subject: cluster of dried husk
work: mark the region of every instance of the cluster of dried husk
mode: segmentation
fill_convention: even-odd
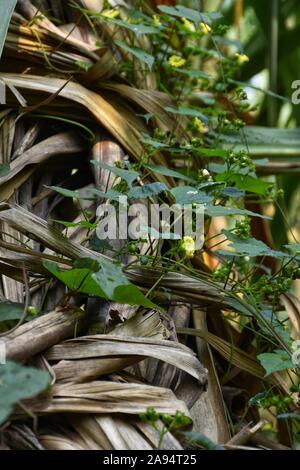
[[[229,306],[229,294],[211,282],[176,272],[162,273],[134,267],[126,270],[129,280],[146,292],[160,279],[154,298],[165,311],[141,309],[92,298],[86,300],[75,298],[67,305],[60,304],[66,289],[57,281],[49,282],[49,274],[42,264],[44,260],[56,261],[61,267],[69,267],[76,258],[110,256],[109,252],[101,254],[86,245],[87,228],[68,229],[67,237],[52,220],[80,218],[72,201],[62,197],[47,187],[53,185],[82,190],[92,184],[102,191],[111,186],[108,172],[90,166],[91,159],[113,164],[128,155],[133,162],[144,154],[140,138],[148,130],[138,112],[156,115],[156,126],[163,130],[173,130],[174,117],[164,109],[172,103],[168,96],[156,90],[156,75],[137,70],[135,88],[117,75],[117,65],[123,58],[112,45],[111,37],[125,39],[130,32],[99,20],[97,32],[93,31],[78,10],[55,0],[19,0],[11,21],[0,66],[0,79],[7,87],[7,106],[3,106],[0,115],[4,122],[1,128],[0,163],[10,163],[10,172],[0,177],[0,220],[1,228],[0,251],[1,294],[4,299],[16,302],[26,301],[47,313],[21,325],[2,337],[7,347],[7,358],[48,370],[52,378],[51,389],[37,398],[18,404],[2,434],[4,447],[15,449],[156,449],[158,433],[138,417],[150,406],[160,412],[174,414],[178,409],[193,419],[193,429],[230,448],[252,443],[271,448],[278,445],[258,435],[262,425],[255,413],[247,418],[260,423],[253,428],[247,426],[232,439],[226,409],[238,398],[242,401],[257,390],[264,373],[251,348],[251,334],[240,337],[221,313]],[[182,437],[168,433],[163,440],[164,449],[181,449],[184,444]],[[68,120],[74,121],[91,129],[96,137],[92,147],[87,139]],[[78,5],[99,12],[103,5],[102,0],[81,0]],[[217,372],[226,370],[231,365],[222,390]],[[147,50],[148,38],[141,35],[136,38],[137,44]],[[153,159],[156,164],[167,165],[164,155],[156,154]],[[195,266],[208,271],[202,258],[194,257]],[[285,387],[284,379],[274,375],[274,385]],[[95,212],[95,205],[89,202],[84,209]],[[126,5],[122,1],[121,16],[126,17]],[[178,134],[185,127],[178,121]],[[102,47],[95,41],[101,37]],[[163,182],[166,177],[155,175]]]

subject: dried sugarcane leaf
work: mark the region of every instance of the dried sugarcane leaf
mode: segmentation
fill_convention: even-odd
[[[259,378],[263,378],[265,374],[264,370],[258,361],[253,357],[241,349],[217,336],[211,333],[206,331],[197,329],[189,328],[182,328],[177,331],[182,334],[189,334],[193,336],[198,336],[206,341],[224,357],[228,361],[235,365],[237,367]]]
[[[138,268],[130,268],[126,270],[127,277],[133,282],[138,285],[145,286],[152,286],[160,277],[161,279],[157,288],[166,288],[171,290],[173,294],[177,295],[184,300],[195,300],[195,304],[201,301],[208,304],[210,303],[226,305],[226,299],[225,292],[222,292],[221,286],[219,288],[214,284],[182,273],[170,271],[166,273],[163,273],[158,270],[154,270]]]
[[[40,10],[33,5],[29,0],[18,0],[18,8],[25,17],[31,20],[35,19],[34,20],[36,25],[52,37],[60,41],[68,43],[73,46],[78,50],[93,58],[97,58],[97,55],[93,52],[96,48],[89,44],[63,33],[60,29],[45,16],[41,14]]]
[[[27,165],[36,165],[55,155],[68,154],[72,155],[80,153],[85,150],[85,147],[76,134],[71,132],[54,135],[39,143],[29,149],[11,162],[9,173],[4,176],[0,177],[0,186],[15,178],[17,174],[23,170]]]
[[[139,430],[134,427],[130,422],[130,420],[128,420],[116,417],[114,420],[114,425],[118,432],[122,436],[128,450],[140,449],[143,450],[152,450],[153,446],[149,442],[144,435],[139,432]]]
[[[93,114],[97,121],[101,124],[133,155],[138,158],[142,155],[143,148],[139,141],[138,136],[131,126],[126,122],[115,108],[100,95],[87,89],[77,83],[71,82],[67,82],[61,79],[55,78],[27,75],[10,74],[0,73],[0,78],[4,79],[7,83],[17,88],[26,89],[45,92],[50,94],[54,94],[60,89],[59,96],[63,97],[80,104],[87,108]]]
[[[49,361],[58,360],[79,360],[103,357],[126,356],[133,356],[152,357],[168,363],[180,369],[185,371],[194,377],[204,386],[207,380],[206,371],[195,357],[194,353],[188,348],[176,342],[136,337],[128,337],[124,336],[120,337],[112,335],[99,335],[95,336],[80,337],[74,340],[70,340],[54,346],[47,352],[45,356]]]
[[[127,450],[140,449],[149,450],[153,448],[149,443],[148,437],[144,432],[139,432],[135,422],[140,420],[131,419],[133,418],[129,416],[120,417],[118,416],[111,416],[96,414],[98,415],[84,415],[82,416],[70,415],[69,420],[77,432],[85,442],[88,448],[95,448],[107,450]]]
[[[142,360],[143,356],[131,354],[132,355],[122,355],[119,357],[97,357],[72,360],[63,359],[53,366],[58,381],[73,381],[80,382],[89,379],[94,379],[101,375],[108,374],[125,368]],[[129,336],[146,337],[152,339],[163,339],[168,337],[168,332],[161,322],[159,313],[156,311],[150,311],[146,313],[139,312],[124,323],[115,327],[111,332],[111,334],[128,337]],[[119,309],[122,306],[117,304]],[[50,348],[49,354],[52,353]]]
[[[13,424],[5,431],[4,435],[4,439],[7,444],[13,449],[18,450],[45,450],[42,444],[38,438],[32,430],[27,426],[23,424]]]
[[[65,451],[70,450],[72,451],[77,450],[92,450],[82,446],[74,442],[74,438],[72,435],[72,439],[62,435],[58,433],[50,434],[43,434],[38,437],[45,450],[60,450]],[[96,449],[99,450],[98,446]]]
[[[146,337],[152,339],[168,339],[170,335],[168,328],[166,328],[162,320],[162,314],[155,309],[144,311],[146,310],[141,309],[135,313],[134,311],[130,317],[125,322],[115,326],[110,332],[110,334],[119,336],[124,337],[122,336],[128,337],[132,336],[137,337]],[[119,313],[121,309],[121,304],[112,303],[112,308]]]
[[[168,113],[165,109],[173,105],[172,99],[164,93],[158,91],[138,89],[124,84],[106,83],[102,85],[104,89],[115,91],[124,98],[132,101],[144,109],[149,113],[154,115],[159,122],[163,125],[164,129],[172,131],[174,126],[174,117]],[[185,118],[178,122],[178,127],[183,134],[183,129],[186,122]]]
[[[142,362],[139,366],[140,374],[150,383],[157,386],[169,387],[174,391],[182,375],[180,370],[166,362],[162,363],[158,360],[150,357],[147,360]],[[167,314],[161,314],[162,323],[169,332],[170,340],[173,341],[178,342],[176,331],[176,327],[183,327],[188,326],[188,323],[190,315],[190,310],[189,306],[179,305],[170,308]]]
[[[281,295],[280,299],[285,308],[291,322],[293,329],[293,337],[297,340],[300,336],[300,300],[294,295],[290,293],[285,293]]]
[[[128,357],[117,357],[101,358],[69,360],[61,360],[56,364],[52,366],[57,380],[62,383],[65,382],[82,382],[99,378],[100,376],[110,374],[114,372],[122,370],[144,359],[140,356],[132,355]]]
[[[70,308],[65,311],[54,311],[36,318],[20,326],[12,332],[2,337],[6,348],[6,358],[19,361],[25,361],[40,352],[61,341],[66,338],[74,336],[80,329],[84,322],[85,313],[82,309]]]
[[[43,252],[34,251],[28,248],[24,248],[20,245],[6,243],[0,241],[0,258],[6,265],[2,263],[3,269],[3,273],[7,276],[11,277],[17,281],[22,282],[24,281],[24,276],[22,270],[24,265],[27,272],[34,273],[38,273],[48,277],[48,272],[44,267],[42,263],[43,260],[50,260],[58,263],[63,266],[70,266],[71,262],[64,258],[60,258],[57,256],[49,255]]]
[[[47,246],[55,252],[58,252],[72,259],[83,257],[97,258],[102,257],[106,258],[105,256],[97,253],[81,245],[75,243],[63,236],[59,230],[49,224],[44,220],[30,212],[19,206],[10,206],[6,204],[0,204],[0,220],[5,221],[22,233],[28,236],[34,240],[38,240],[43,245]]]
[[[175,414],[177,410],[188,416],[190,415],[185,404],[176,398],[172,392],[168,389],[135,383],[124,383],[104,381],[94,381],[92,382],[79,384],[75,383],[57,384],[53,387],[52,392],[51,402],[44,405],[38,399],[26,402],[26,407],[38,415],[47,415],[55,413],[102,413],[106,414],[115,413],[122,413],[139,415],[141,413],[146,412],[147,408],[152,407],[161,413]],[[24,409],[17,409],[12,418],[24,416]]]
[[[230,438],[230,431],[228,425],[226,414],[226,410],[218,377],[216,368],[209,345],[199,337],[196,337],[196,343],[199,357],[209,372],[208,377],[208,388],[199,398],[190,411],[194,424],[193,431],[203,434],[214,442],[221,443],[227,442]],[[205,311],[198,309],[193,309],[193,321],[195,328],[207,331],[206,318]]]
[[[20,207],[3,204],[0,207],[0,220],[6,221],[13,227],[28,236],[53,250],[71,258],[88,258],[97,259],[106,257],[83,246],[75,243],[65,237],[56,229],[40,218]],[[158,286],[171,289],[174,294],[184,292],[185,298],[191,298],[199,302],[214,303],[226,305],[225,300],[225,293],[213,284],[184,274],[172,272],[164,274]],[[131,268],[126,270],[126,275],[128,279],[141,286],[150,286],[154,284],[161,275],[160,271]]]
[[[98,449],[109,450],[113,448],[111,434],[112,429],[110,429],[108,434],[105,429],[103,429],[99,421],[102,415],[76,415],[70,414],[68,416],[68,420],[89,449]],[[109,419],[113,420],[113,417],[106,417]],[[103,418],[105,421],[106,416],[103,414]]]

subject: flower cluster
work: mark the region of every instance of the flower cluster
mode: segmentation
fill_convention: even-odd
[[[168,62],[172,67],[176,68],[180,68],[184,66],[186,62],[187,61],[183,58],[177,55],[173,55],[169,57]]]

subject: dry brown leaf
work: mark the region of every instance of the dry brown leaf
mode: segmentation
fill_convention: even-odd
[[[160,413],[167,413],[172,415],[179,411],[189,416],[189,413],[185,403],[177,399],[173,393],[168,389],[141,384],[133,383],[124,383],[104,381],[96,381],[87,383],[78,383],[56,384],[51,391],[52,396],[50,402],[45,403],[41,400],[37,399],[26,402],[26,408],[38,415],[47,415],[57,413],[103,413],[107,414],[116,413],[121,413],[138,415],[145,412],[149,407],[153,407]],[[16,418],[24,415],[24,410],[17,408],[13,417]]]

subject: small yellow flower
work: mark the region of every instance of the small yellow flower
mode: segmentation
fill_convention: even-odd
[[[173,55],[169,57],[168,62],[170,65],[176,68],[179,68],[184,66],[186,62],[186,60],[185,59],[181,57],[176,55]]]
[[[184,254],[186,258],[191,258],[194,256],[195,250],[195,242],[193,238],[189,236],[184,236],[180,243],[180,251]]]
[[[205,133],[207,132],[207,128],[203,122],[202,122],[200,118],[196,117],[195,117],[193,121],[194,128],[199,132],[201,133]]]
[[[243,65],[245,63],[249,62],[250,59],[249,58],[246,54],[241,54],[237,53],[236,52],[235,57],[239,65]]]
[[[207,23],[201,22],[199,25],[200,30],[202,34],[206,35],[210,33],[212,30],[212,29]]]
[[[107,9],[101,12],[101,13],[104,17],[113,19],[119,16],[120,13],[118,9]]]
[[[195,28],[194,24],[190,21],[183,17],[181,20],[183,24],[184,27],[191,32],[195,32]]]
[[[153,22],[155,26],[161,26],[162,24],[160,20],[160,17],[157,15],[153,15],[152,20],[153,18]]]
[[[267,422],[263,425],[262,430],[262,431],[267,432],[274,431],[274,429],[271,423]]]

